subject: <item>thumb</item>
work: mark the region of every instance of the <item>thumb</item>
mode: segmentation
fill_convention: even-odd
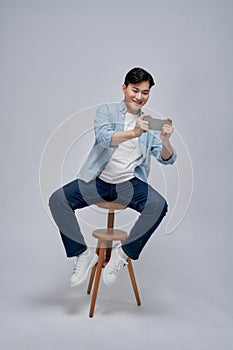
[[[147,114],[142,114],[139,118],[143,120],[145,117],[150,117],[151,119],[151,115]]]
[[[172,119],[168,117],[164,118],[170,122],[170,124],[172,124]]]

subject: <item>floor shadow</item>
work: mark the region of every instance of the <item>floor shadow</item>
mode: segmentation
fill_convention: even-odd
[[[134,315],[139,313],[147,316],[164,313],[170,313],[172,305],[169,300],[165,300],[160,290],[153,287],[144,285],[139,287],[139,291],[141,302],[140,306],[137,305],[132,286],[127,276],[119,276],[119,279],[114,286],[110,288],[104,285],[102,279],[100,282],[99,290],[96,302],[95,313],[107,315],[108,314],[130,314]],[[22,302],[30,307],[41,309],[45,309],[68,315],[89,314],[89,310],[92,296],[87,294],[87,282],[84,284],[76,287],[70,288],[69,285],[61,285],[46,287],[46,289],[36,289],[35,291],[31,290],[29,295],[24,294]]]

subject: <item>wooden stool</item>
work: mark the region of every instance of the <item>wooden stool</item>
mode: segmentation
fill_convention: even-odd
[[[127,238],[127,234],[124,230],[114,229],[114,214],[115,210],[121,210],[127,207],[119,203],[105,202],[101,202],[96,204],[97,206],[108,210],[107,228],[103,229],[98,229],[93,231],[93,236],[98,239],[97,247],[96,252],[99,256],[97,264],[93,268],[90,277],[87,292],[90,295],[94,279],[95,278],[94,286],[90,308],[89,317],[93,317],[96,300],[98,291],[100,278],[102,270],[106,265],[110,259],[111,255],[112,246],[112,242],[118,240],[122,242]],[[134,273],[131,259],[129,257],[127,260],[128,263],[127,266],[136,300],[137,305],[141,305],[141,303]]]

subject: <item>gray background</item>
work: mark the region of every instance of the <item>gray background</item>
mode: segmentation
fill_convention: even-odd
[[[1,216],[2,237],[0,246],[1,280],[1,349],[61,349],[68,348],[91,349],[98,343],[113,349],[124,347],[131,349],[151,348],[166,349],[231,349],[233,341],[232,326],[232,255],[231,207],[232,186],[230,181],[231,157],[230,131],[232,126],[232,1],[191,0],[159,1],[23,1],[0,1],[1,53],[1,164]],[[69,279],[73,262],[66,259],[57,231],[47,215],[41,202],[39,186],[39,165],[44,145],[55,128],[70,115],[84,108],[100,103],[120,100],[123,75],[133,66],[141,66],[153,73],[157,81],[157,87],[153,89],[148,106],[172,117],[190,152],[194,170],[194,191],[190,207],[182,223],[171,236],[160,232],[151,239],[139,261],[134,264],[143,303],[140,309],[136,306],[126,272],[121,274],[114,288],[101,287],[94,319],[88,319],[89,297],[85,293],[85,285],[75,289],[69,289]]]

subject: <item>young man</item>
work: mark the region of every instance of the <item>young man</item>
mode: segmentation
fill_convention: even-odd
[[[175,161],[176,155],[169,141],[173,131],[172,123],[164,125],[160,131],[149,131],[148,122],[144,120],[145,115],[141,109],[148,100],[151,88],[154,84],[153,77],[142,68],[133,68],[126,75],[122,90],[125,99],[121,102],[103,105],[97,110],[94,123],[95,127],[95,143],[88,157],[77,178],[52,194],[49,201],[50,208],[55,221],[58,226],[65,249],[68,257],[76,257],[74,268],[71,278],[71,286],[77,286],[85,280],[90,270],[97,261],[98,257],[86,244],[75,215],[75,210],[106,200],[119,202],[141,213],[123,244],[114,248],[110,260],[104,270],[103,281],[109,286],[115,282],[119,270],[127,262],[127,258],[138,259],[143,248],[152,234],[161,222],[167,211],[167,204],[165,199],[147,183],[150,166],[150,158],[152,154],[160,163],[171,164]]]

